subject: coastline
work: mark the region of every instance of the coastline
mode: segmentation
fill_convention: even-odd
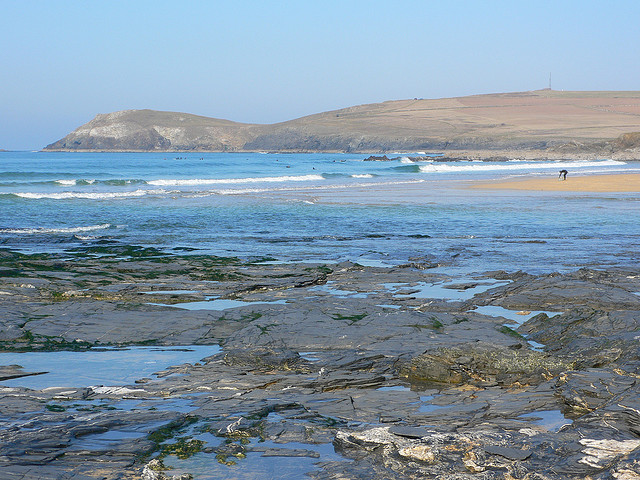
[[[572,161],[583,160],[588,161],[606,159],[621,161],[640,161],[640,153],[637,149],[613,151],[600,149],[575,151],[546,149],[479,149],[429,149],[418,152],[390,148],[385,150],[375,149],[355,149],[347,151],[343,149],[307,149],[301,148],[279,149],[210,149],[204,148],[182,149],[177,148],[173,149],[100,148],[96,149],[90,148],[77,149],[69,148],[53,148],[45,147],[38,151],[44,153],[163,153],[167,154],[190,153],[235,153],[240,154],[251,153],[288,154],[303,153],[334,154],[373,155],[402,156],[406,155],[417,156],[425,154],[442,154],[442,158],[451,161],[507,161],[511,160],[532,161]]]
[[[634,469],[640,450],[635,413],[640,411],[637,340],[640,281],[635,213],[638,194],[562,194],[468,190],[468,186],[500,178],[546,181],[558,187],[575,188],[582,180],[614,182],[613,172],[638,182],[638,165],[608,161],[524,162],[485,156],[486,164],[462,157],[446,161],[399,159],[390,164],[359,161],[353,156],[277,156],[131,155],[43,155],[28,153],[7,156],[4,208],[7,213],[0,259],[0,395],[7,427],[2,434],[0,477],[41,478],[87,479],[86,472],[98,472],[106,480],[125,478],[262,478],[276,467],[282,480],[334,478],[367,479],[473,478],[485,470],[506,478],[587,478]],[[567,182],[557,181],[558,170],[569,169]],[[11,214],[19,206],[24,219]]]
[[[604,174],[573,176],[569,175],[565,181],[561,181],[556,177],[535,178],[527,177],[522,179],[486,182],[480,182],[470,186],[469,188],[476,189],[499,190],[518,190],[541,191],[585,192],[603,193],[610,192],[640,192],[640,174]]]

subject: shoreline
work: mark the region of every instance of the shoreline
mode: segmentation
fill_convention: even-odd
[[[471,189],[502,190],[574,192],[612,193],[617,192],[640,192],[640,174],[628,174],[602,174],[573,176],[569,175],[566,180],[562,181],[555,177],[534,178],[528,177],[520,179],[484,182],[479,182],[470,186]]]
[[[143,149],[50,149],[46,147],[37,151],[41,153],[136,153],[181,154],[192,153],[202,154],[209,153],[226,153],[237,154],[256,153],[279,154],[345,154],[377,156],[389,155],[396,156],[432,154],[440,154],[451,161],[507,161],[511,160],[530,161],[571,161],[582,160],[589,161],[606,159],[620,161],[640,161],[640,153],[636,150],[604,151],[600,150],[588,151],[564,151],[520,149],[474,150],[459,149],[435,149],[416,152],[399,149],[382,150],[376,149],[367,149],[351,151],[346,151],[342,149],[327,149],[319,150],[297,149],[266,150],[246,149],[229,150],[213,149],[167,150]]]

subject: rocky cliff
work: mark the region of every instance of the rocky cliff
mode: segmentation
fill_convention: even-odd
[[[640,131],[640,92],[561,92],[543,90],[530,92],[482,95],[443,99],[423,99],[403,100],[356,106],[308,116],[286,122],[268,125],[246,124],[182,113],[147,110],[130,110],[98,115],[62,139],[47,146],[44,150],[59,151],[306,151],[377,152],[461,149],[476,150],[564,148],[602,146],[621,135]],[[635,137],[627,135],[611,148],[621,148],[638,142]]]

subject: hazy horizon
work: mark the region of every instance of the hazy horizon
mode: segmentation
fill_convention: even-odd
[[[634,54],[640,38],[635,22],[640,13],[640,3],[629,0],[613,2],[609,7],[599,2],[459,2],[451,3],[407,1],[392,5],[385,2],[268,3],[255,1],[177,3],[148,1],[95,3],[0,0],[3,15],[0,20],[2,45],[11,45],[0,53],[3,69],[0,93],[0,148],[19,150],[40,149],[102,113],[132,108],[177,111],[247,123],[273,123],[354,105],[409,98],[438,98],[490,93],[536,90],[548,87],[550,73],[553,90],[639,90],[640,67]]]

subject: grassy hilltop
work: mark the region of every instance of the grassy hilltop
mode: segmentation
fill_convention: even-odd
[[[471,150],[542,150],[550,148],[612,149],[637,147],[639,142],[626,140],[611,141],[622,135],[640,131],[640,92],[563,92],[545,89],[537,91],[480,95],[454,98],[402,100],[356,106],[312,115],[276,124],[247,124],[182,113],[147,110],[130,110],[98,115],[92,120],[46,148],[51,151],[298,151],[378,152],[462,149]]]

